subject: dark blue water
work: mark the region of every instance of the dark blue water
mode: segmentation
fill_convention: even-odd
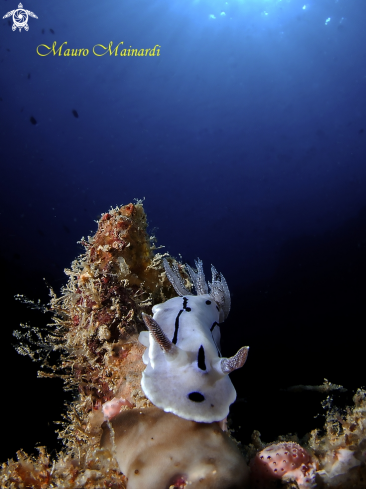
[[[60,385],[36,378],[36,365],[11,351],[12,331],[20,321],[39,321],[35,312],[27,311],[11,299],[15,293],[26,293],[30,298],[48,300],[43,278],[57,290],[65,282],[63,271],[82,250],[76,241],[96,230],[95,220],[112,206],[144,197],[151,230],[171,254],[191,263],[199,256],[208,270],[211,262],[225,275],[231,290],[233,306],[227,325],[222,328],[225,355],[232,355],[242,343],[251,345],[247,366],[233,376],[242,402],[235,407],[236,424],[246,427],[240,434],[246,442],[253,429],[259,429],[268,442],[280,433],[299,430],[303,434],[314,426],[313,415],[321,411],[319,397],[314,400],[313,411],[303,415],[304,427],[289,422],[288,405],[309,406],[308,398],[279,397],[279,388],[297,384],[319,384],[326,377],[351,389],[364,384],[366,264],[366,6],[364,0],[277,1],[273,0],[176,0],[76,1],[42,2],[29,0],[23,5],[39,17],[28,19],[29,31],[12,31],[12,17],[0,20],[0,68],[1,260],[3,272],[2,308],[4,389],[4,413],[23,420],[32,412],[28,438],[23,440],[21,426],[3,457],[14,456],[16,448],[31,449],[37,441],[54,446],[52,420],[59,419],[63,396]],[[121,49],[151,49],[158,45],[159,56],[120,56]],[[112,43],[112,55],[96,56],[92,47]],[[17,8],[17,0],[1,0],[2,15]],[[88,56],[63,56],[67,49],[88,49]]]

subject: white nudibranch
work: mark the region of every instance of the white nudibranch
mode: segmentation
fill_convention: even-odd
[[[212,266],[212,283],[206,283],[201,260],[195,261],[197,272],[187,265],[186,268],[198,295],[194,295],[185,287],[176,265],[172,267],[164,259],[164,267],[168,278],[179,296],[152,307],[153,317],[143,314],[143,319],[149,331],[141,332],[138,340],[147,347],[142,358],[147,367],[142,375],[141,386],[146,396],[155,406],[189,420],[208,423],[222,420],[229,414],[229,406],[236,400],[236,392],[228,374],[234,370],[243,366],[247,358],[249,347],[242,347],[232,358],[222,358],[220,351],[220,329],[219,324],[225,320],[230,310],[230,294],[224,277]]]

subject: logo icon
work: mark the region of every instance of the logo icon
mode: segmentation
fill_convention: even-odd
[[[5,15],[3,16],[3,20],[4,19],[11,16],[13,17],[13,21],[12,30],[15,31],[17,27],[18,27],[20,32],[23,27],[27,32],[29,30],[28,21],[28,16],[38,19],[38,17],[32,12],[28,10],[23,9],[23,4],[19,2],[18,9],[10,11]]]

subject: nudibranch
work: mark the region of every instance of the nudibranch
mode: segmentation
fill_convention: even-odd
[[[140,333],[139,341],[147,348],[143,355],[143,361],[147,365],[142,375],[141,385],[145,394],[154,405],[187,420],[210,423],[223,420],[229,414],[229,406],[236,400],[236,391],[228,375],[232,371],[243,366],[247,358],[249,347],[242,347],[232,358],[222,358],[220,351],[220,324],[227,318],[231,305],[229,289],[223,276],[212,266],[212,283],[206,283],[201,260],[195,261],[197,271],[186,265],[187,270],[197,293],[193,295],[185,286],[176,265],[171,266],[164,258],[164,266],[167,277],[179,296],[152,307],[153,317],[143,314],[143,319],[149,331]]]

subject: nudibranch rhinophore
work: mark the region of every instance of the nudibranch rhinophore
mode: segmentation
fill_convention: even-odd
[[[228,375],[232,371],[243,366],[247,358],[249,347],[242,347],[232,358],[222,358],[220,351],[220,329],[219,324],[225,320],[230,310],[230,295],[226,281],[212,265],[212,283],[206,283],[201,259],[195,262],[197,272],[187,265],[186,268],[198,295],[193,295],[185,286],[176,266],[171,267],[165,259],[164,266],[167,277],[179,296],[152,307],[153,317],[143,314],[143,319],[149,331],[140,333],[139,340],[147,348],[143,355],[143,361],[147,365],[142,375],[141,386],[146,396],[155,406],[189,420],[209,423],[223,420],[229,414],[229,406],[236,400],[236,391]]]

